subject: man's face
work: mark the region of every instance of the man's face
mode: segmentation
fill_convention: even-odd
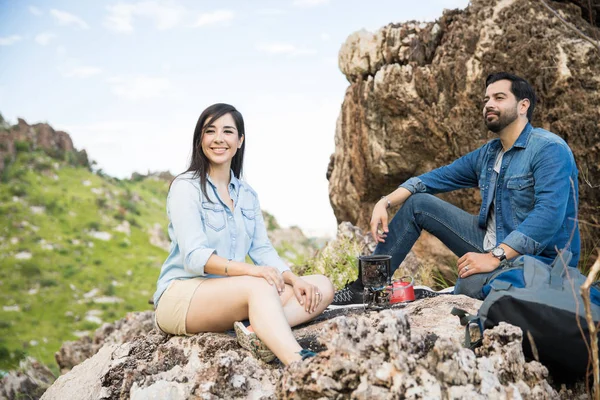
[[[484,122],[489,130],[495,133],[499,133],[505,128],[518,118],[518,101],[511,91],[511,81],[507,80],[499,80],[489,85],[486,89],[483,111]]]

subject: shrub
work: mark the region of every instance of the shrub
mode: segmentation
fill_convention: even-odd
[[[47,210],[48,214],[52,215],[56,215],[61,214],[64,212],[64,208],[60,205],[56,199],[52,199],[52,200],[47,201],[45,205]]]
[[[11,185],[9,189],[9,191],[13,196],[22,197],[27,195],[27,190],[25,185],[19,184],[15,184],[17,185]]]
[[[106,198],[102,197],[98,197],[97,199],[96,197],[96,203],[97,207],[103,209],[101,208],[106,208],[108,201]]]
[[[32,261],[26,261],[19,263],[20,267],[20,273],[25,277],[36,276],[41,274],[41,270],[37,263]]]
[[[48,160],[36,160],[38,161],[34,163],[33,167],[36,171],[40,172],[52,169],[53,168],[52,163]]]
[[[141,214],[135,203],[129,200],[121,200],[120,203],[121,206],[126,210],[136,215],[140,215]]]
[[[14,141],[14,144],[15,150],[17,153],[22,152],[29,152],[31,148],[30,143],[26,141]]]
[[[88,223],[88,228],[91,230],[97,231],[100,230],[100,223],[95,221],[91,221],[93,222]]]
[[[54,279],[44,279],[40,280],[40,285],[43,287],[49,287],[58,286],[58,282]]]
[[[114,296],[116,292],[115,287],[112,283],[109,283],[106,287],[104,291],[104,294],[108,296]]]
[[[62,270],[63,272],[63,277],[66,279],[70,278],[78,272],[79,272],[77,268],[72,264],[67,264],[69,265],[64,266]]]

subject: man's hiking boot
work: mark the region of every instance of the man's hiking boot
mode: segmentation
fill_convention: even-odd
[[[254,332],[250,332],[244,325],[242,322],[234,322],[234,328],[239,345],[243,348],[251,352],[254,357],[268,363],[274,360],[276,357],[272,351],[260,340]]]
[[[337,306],[349,305],[358,304],[363,304],[363,290],[353,287],[354,282],[346,283],[345,287],[340,290],[336,291],[333,301],[331,304]]]

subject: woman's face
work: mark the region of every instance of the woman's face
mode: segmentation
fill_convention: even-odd
[[[234,120],[230,114],[226,114],[214,121],[209,125],[204,125],[201,144],[203,153],[205,154],[212,166],[218,166],[225,165],[230,166],[232,159],[243,142],[243,135],[240,139]]]

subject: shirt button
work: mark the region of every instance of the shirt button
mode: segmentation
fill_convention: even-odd
[[[228,219],[231,220],[234,218],[231,216],[229,216]]]
[[[488,171],[491,171],[491,168],[488,168]]]

